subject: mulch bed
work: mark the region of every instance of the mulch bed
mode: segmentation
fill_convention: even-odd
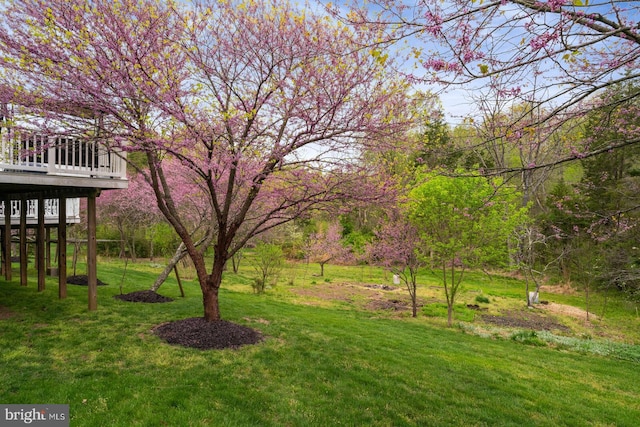
[[[170,344],[199,349],[203,350],[214,349],[224,349],[228,348],[235,349],[245,345],[257,344],[263,340],[262,334],[254,329],[223,320],[215,321],[207,321],[203,318],[189,318],[187,319],[170,322],[157,326],[153,331],[156,335]]]
[[[364,284],[366,285],[362,285],[366,288],[373,289],[377,289],[389,291],[393,291],[397,289],[396,287],[388,285],[368,284]]]
[[[130,302],[155,303],[164,303],[173,301],[173,299],[168,297],[163,296],[153,291],[149,290],[143,290],[141,291],[136,291],[126,294],[115,295],[114,298],[117,299]]]
[[[67,279],[67,283],[70,284],[84,286],[88,286],[88,276],[86,275],[75,275],[73,276],[68,276]],[[97,280],[97,285],[100,286],[107,286],[107,284],[98,279]]]
[[[410,310],[412,307],[411,302],[397,299],[387,300],[379,299],[381,300],[371,300],[366,306],[367,309],[376,311],[381,310],[401,311]]]
[[[552,331],[557,330],[570,332],[570,328],[556,321],[555,319],[531,313],[526,313],[514,311],[506,311],[502,316],[484,315],[480,316],[485,323],[505,327],[530,329],[539,331],[540,330]]]

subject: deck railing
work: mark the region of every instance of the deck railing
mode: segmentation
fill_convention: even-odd
[[[99,142],[77,138],[57,136],[49,136],[34,134],[20,134],[11,132],[0,137],[0,170],[7,171],[34,172],[59,175],[82,176],[104,178],[126,179],[126,167],[125,152],[109,149]]]
[[[45,222],[53,222],[57,223],[59,219],[59,199],[44,199],[44,212]],[[80,223],[80,202],[78,198],[71,198],[66,200],[66,213],[67,223]],[[32,222],[37,221],[38,213],[38,200],[26,200],[26,218],[28,222]],[[21,200],[10,200],[9,213],[12,219],[12,223],[18,223],[20,219],[21,204]],[[7,213],[4,202],[0,202],[0,223],[2,223]]]

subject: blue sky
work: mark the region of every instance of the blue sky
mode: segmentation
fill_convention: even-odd
[[[452,124],[460,123],[462,117],[475,112],[473,98],[484,92],[485,80],[479,79],[460,87],[454,87],[444,88],[438,85],[424,84],[421,88],[438,94],[445,111],[447,121]],[[550,61],[545,61],[540,63],[538,70],[544,71],[533,78],[533,68],[523,68],[516,80],[512,84],[522,86],[523,93],[530,92],[530,96],[543,97],[550,99],[549,106],[562,101],[561,97],[553,100],[555,94],[567,86],[559,86],[555,80],[561,74],[557,64]],[[640,1],[616,0],[574,0],[568,2],[572,10],[580,10],[587,14],[600,13],[615,22],[620,18],[640,22]],[[505,53],[510,49],[516,50],[521,39],[526,36],[525,30],[521,27],[508,33],[503,28],[494,32],[492,39],[501,44],[501,48]],[[421,46],[425,52],[438,52],[442,47],[431,44],[423,40],[409,39],[398,44],[399,47]],[[553,14],[543,14],[535,16],[535,22],[545,24],[552,28],[558,17]],[[502,8],[504,22],[510,21],[516,12],[513,5],[508,5]],[[491,0],[478,0],[470,1],[470,5],[488,4]],[[611,48],[610,40],[600,44],[599,47]],[[593,56],[588,58],[596,68],[598,58]],[[614,6],[623,10],[619,15],[613,14]],[[447,7],[448,1],[439,2],[439,7]],[[413,64],[405,64],[406,69],[412,69]],[[478,64],[471,64],[471,68],[478,67]],[[407,2],[408,5],[414,5],[414,2]],[[427,19],[420,21],[427,23]],[[342,3],[339,0],[333,3]]]

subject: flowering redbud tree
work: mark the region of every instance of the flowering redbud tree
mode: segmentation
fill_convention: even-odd
[[[376,46],[407,46],[407,64],[400,70],[425,83],[442,84],[445,89],[464,88],[473,109],[461,117],[467,123],[485,122],[497,113],[503,114],[516,105],[520,106],[508,120],[484,135],[483,143],[511,147],[525,143],[531,155],[544,146],[557,147],[557,132],[564,134],[581,122],[586,114],[594,110],[605,110],[619,103],[619,99],[598,96],[606,89],[622,83],[630,83],[637,89],[628,95],[629,99],[640,97],[640,63],[640,3],[631,1],[549,0],[426,0],[415,2],[396,0],[373,0],[365,4],[358,0],[333,3],[329,10],[357,28],[372,27],[385,30],[385,36],[375,39]],[[588,157],[640,142],[640,130],[626,127],[620,122],[602,121],[609,127],[624,129],[625,139],[613,138],[604,145],[594,146],[589,138],[567,141],[550,156],[522,156],[529,161],[522,164],[508,165],[498,164],[480,172],[497,174],[545,168],[568,161]]]
[[[41,128],[52,122],[86,137],[99,137],[124,150],[143,153],[158,208],[179,235],[194,265],[203,295],[204,318],[211,321],[220,319],[218,295],[225,264],[250,238],[331,202],[359,199],[375,200],[385,188],[369,184],[373,169],[365,170],[357,159],[364,149],[373,150],[386,138],[404,131],[408,85],[390,72],[391,59],[361,47],[380,35],[376,28],[355,31],[324,16],[274,0],[226,2],[211,0],[172,2],[149,0],[18,0],[4,2],[0,16],[0,82],[10,100],[40,115]],[[188,170],[209,205],[214,260],[207,264],[203,246],[198,246],[176,201],[180,190],[169,183],[170,175]],[[62,106],[91,114],[67,116]]]
[[[373,263],[381,265],[399,277],[405,285],[409,293],[412,303],[412,316],[416,318],[418,305],[417,294],[417,273],[427,265],[428,254],[425,253],[428,249],[421,238],[421,234],[416,226],[410,222],[408,218],[398,212],[392,212],[389,217],[375,233],[375,237],[367,248],[368,257]]]
[[[99,222],[114,225],[120,234],[120,258],[126,257],[126,248],[128,248],[132,259],[136,260],[135,241],[135,231],[157,221],[161,215],[157,208],[154,196],[150,188],[140,175],[129,176],[128,188],[120,191],[106,191],[97,200],[97,218]]]
[[[342,238],[342,226],[338,223],[330,223],[325,230],[322,230],[309,236],[309,242],[307,250],[308,259],[320,265],[320,276],[324,277],[324,267],[328,262],[338,260],[346,260],[351,256],[352,252],[351,248],[343,243]]]

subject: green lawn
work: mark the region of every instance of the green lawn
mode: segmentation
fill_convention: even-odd
[[[237,350],[203,351],[169,346],[150,333],[153,327],[163,322],[201,315],[201,297],[197,284],[185,273],[186,298],[181,298],[173,278],[160,289],[160,293],[177,299],[168,304],[135,304],[115,300],[122,276],[123,263],[101,261],[98,277],[110,285],[98,288],[99,308],[94,312],[87,312],[86,288],[69,285],[69,298],[58,301],[55,280],[49,280],[45,292],[38,293],[33,282],[26,288],[0,281],[0,403],[69,403],[72,426],[324,426],[501,425],[638,426],[640,422],[640,363],[576,351],[566,346],[535,346],[509,339],[490,339],[467,333],[461,328],[443,328],[442,323],[422,314],[418,319],[366,310],[344,302],[319,304],[294,295],[291,290],[357,281],[378,282],[389,279],[380,270],[329,266],[324,279],[302,266],[284,273],[279,287],[259,296],[250,293],[250,268],[246,265],[240,275],[227,274],[220,298],[223,318],[261,330],[267,338],[263,343]],[[488,280],[472,275],[465,298],[473,299],[479,288],[491,299],[522,294],[522,284],[514,280]],[[160,268],[142,262],[128,265],[123,292],[148,289]],[[632,310],[612,305],[612,317],[638,325]],[[436,291],[434,282],[424,286],[425,291]]]

